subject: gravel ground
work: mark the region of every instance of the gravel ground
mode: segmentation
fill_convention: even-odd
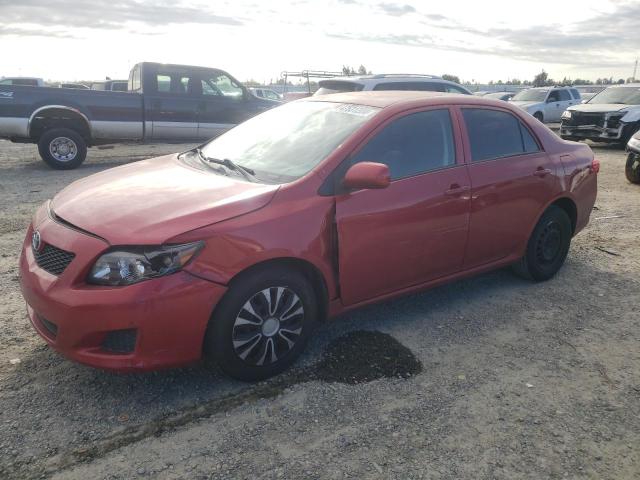
[[[36,207],[75,179],[134,160],[187,148],[182,145],[121,146],[91,151],[86,165],[73,172],[50,171],[38,158],[35,147],[0,141],[0,470],[0,478],[113,479],[150,478],[173,479],[263,478],[532,479],[549,478],[640,479],[640,257],[638,253],[640,188],[625,182],[622,150],[594,147],[601,164],[599,197],[589,227],[575,238],[567,263],[556,278],[540,285],[523,281],[502,270],[354,312],[321,327],[296,369],[270,381],[252,385],[233,381],[201,366],[148,374],[116,375],[70,363],[51,351],[29,326],[17,281],[17,260],[24,231]]]

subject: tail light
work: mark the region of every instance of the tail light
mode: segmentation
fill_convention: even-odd
[[[600,167],[600,161],[594,158],[592,161],[590,168],[590,172],[595,173],[599,173]]]

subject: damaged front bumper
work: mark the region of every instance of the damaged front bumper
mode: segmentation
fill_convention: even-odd
[[[610,123],[609,117],[605,117],[604,122],[597,124],[589,124],[573,125],[564,120],[560,124],[560,136],[564,139],[587,139],[598,142],[618,142],[625,141],[629,138],[631,131],[635,124],[622,122],[618,119]]]

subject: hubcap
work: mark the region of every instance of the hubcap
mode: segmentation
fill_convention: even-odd
[[[253,295],[243,306],[237,315],[234,324],[232,334],[232,340],[235,353],[244,361],[249,364],[259,366],[268,365],[276,362],[283,357],[294,347],[302,332],[304,317],[304,307],[298,295],[290,288],[277,286],[265,289]]]
[[[49,145],[49,150],[54,159],[61,162],[65,162],[73,160],[77,154],[77,146],[75,142],[71,139],[66,137],[57,137],[51,141]]]
[[[551,264],[557,259],[561,252],[562,246],[562,232],[560,226],[557,222],[549,222],[545,227],[541,234],[537,243],[536,253],[538,261],[543,264]]]

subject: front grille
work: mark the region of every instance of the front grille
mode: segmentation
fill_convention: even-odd
[[[124,330],[115,330],[107,333],[101,345],[104,350],[112,353],[123,354],[134,352],[137,336],[137,329],[126,329]]]
[[[621,119],[623,115],[619,114],[617,115],[610,115],[607,120],[607,125],[605,125],[609,128],[618,128],[620,124],[620,119]]]
[[[43,317],[39,315],[38,314],[38,318],[43,326],[48,332],[51,336],[54,339],[57,335],[58,329],[57,325]]]
[[[594,125],[604,127],[604,121],[605,117],[603,113],[599,113],[583,112],[571,111],[572,114],[568,125],[576,126],[587,125]]]
[[[54,275],[61,275],[76,255],[74,254],[48,244],[45,244],[41,250],[37,251],[33,251],[36,262],[40,268]]]

